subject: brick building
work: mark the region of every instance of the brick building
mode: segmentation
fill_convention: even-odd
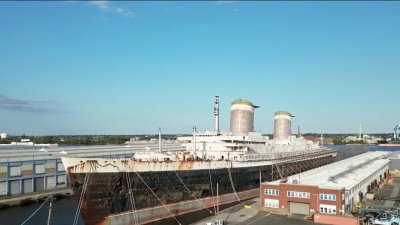
[[[315,213],[319,213],[337,215],[348,215],[355,204],[363,199],[366,193],[373,189],[377,185],[385,179],[388,173],[389,165],[389,158],[392,152],[368,152],[363,154],[340,161],[295,175],[291,176],[286,179],[262,183],[261,188],[262,210],[271,212],[294,213],[308,215]]]

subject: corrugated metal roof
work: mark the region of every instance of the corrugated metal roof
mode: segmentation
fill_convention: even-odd
[[[327,188],[342,188],[351,189],[372,174],[387,164],[389,164],[389,158],[398,153],[383,151],[376,151],[372,152],[369,152],[362,154],[320,167],[288,177],[288,183],[295,183],[292,181],[297,181],[297,184],[314,185]],[[272,183],[279,184],[281,180],[272,182]]]
[[[158,143],[145,142],[147,143],[132,143],[128,145],[115,145],[93,146],[62,146],[50,148],[43,148],[43,150],[37,147],[13,146],[0,148],[0,162],[9,162],[30,160],[53,159],[58,158],[62,155],[59,153],[63,151],[68,153],[68,155],[75,156],[86,156],[90,157],[106,155],[111,155],[126,154],[133,153],[139,151],[144,151],[146,147],[148,147],[153,150],[158,149]],[[180,144],[178,143],[162,143],[162,149],[172,151],[177,149],[182,150],[185,148]]]

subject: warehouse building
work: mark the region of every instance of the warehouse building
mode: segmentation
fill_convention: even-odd
[[[377,151],[375,152],[369,152],[340,161],[298,174],[291,176],[286,179],[262,183],[261,188],[262,210],[271,212],[290,213],[309,215],[316,213],[330,214],[335,215],[348,215],[355,204],[363,199],[366,193],[372,189],[386,178],[388,174],[390,158],[398,153]]]
[[[72,157],[131,157],[137,151],[151,150],[156,151],[158,144],[152,143],[138,143],[121,146],[91,146],[69,147],[53,147],[55,146],[45,147],[36,145],[28,146],[14,145],[16,146],[6,145],[0,145],[0,200],[6,198],[10,198],[14,196],[20,196],[24,194],[30,194],[53,190],[56,188],[64,188],[69,187],[67,175],[60,158],[66,154]],[[184,148],[174,143],[171,144],[165,143],[162,146],[163,150]]]

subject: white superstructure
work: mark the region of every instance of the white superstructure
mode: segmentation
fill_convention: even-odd
[[[99,172],[112,173],[120,171],[135,172],[154,171],[202,170],[207,169],[238,168],[264,166],[286,162],[288,159],[295,160],[297,156],[299,161],[304,160],[304,155],[310,158],[317,157],[326,157],[328,153],[328,149],[321,148],[317,143],[293,136],[286,139],[272,140],[265,136],[259,133],[251,133],[247,136],[235,136],[227,134],[222,134],[218,135],[213,132],[204,132],[188,137],[178,137],[178,142],[180,142],[186,150],[176,150],[170,149],[161,151],[157,150],[145,149],[136,152],[132,158],[100,159],[67,157],[62,159],[67,168],[74,167],[73,172]],[[88,166],[83,167],[77,166],[84,162],[90,164],[91,160],[97,162],[89,168]],[[333,156],[337,153],[333,151],[331,153]]]
[[[294,136],[291,136],[285,139],[270,139],[261,133],[250,132],[247,136],[231,135],[228,133],[222,133],[218,136],[211,132],[205,132],[203,133],[197,133],[192,137],[178,137],[177,140],[185,146],[187,150],[193,152],[194,156],[199,159],[210,160],[222,160],[226,159],[239,160],[244,157],[232,158],[232,156],[241,156],[259,154],[270,154],[302,152],[320,149],[318,144],[300,137],[299,139]]]
[[[106,163],[100,168],[95,167],[91,169],[114,172],[116,168],[120,170],[131,171],[144,171],[185,170],[229,168],[239,168],[257,166],[264,166],[286,161],[290,158],[292,160],[299,156],[299,161],[303,160],[308,157],[325,157],[330,154],[333,156],[337,155],[335,151],[328,152],[316,142],[306,140],[302,137],[296,137],[287,132],[285,135],[275,139],[271,139],[266,135],[261,133],[253,132],[254,110],[257,106],[247,100],[239,99],[233,101],[231,107],[231,131],[226,133],[219,130],[219,97],[216,96],[214,109],[215,121],[214,131],[197,132],[196,127],[193,127],[193,136],[178,137],[176,142],[181,144],[184,150],[163,149],[160,145],[158,150],[144,149],[137,151],[129,162],[125,162],[126,159],[116,159],[111,162],[103,159],[97,160]],[[76,159],[68,157],[69,158],[62,158],[67,167],[75,166],[84,162],[90,161],[92,159]],[[290,130],[291,123],[285,124],[285,128]],[[291,119],[291,113],[285,112],[284,116],[289,115]],[[180,166],[184,161],[187,166]],[[88,171],[87,167],[81,171]]]

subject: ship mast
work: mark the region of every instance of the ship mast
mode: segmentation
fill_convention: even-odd
[[[159,139],[158,137],[159,141],[159,147],[158,150],[160,154],[161,152],[161,127],[159,127]]]
[[[324,145],[323,140],[324,140],[323,135],[323,134],[321,131],[320,144],[322,147]]]
[[[215,124],[214,125],[214,131],[218,136],[219,132],[219,96],[215,96],[214,109]]]
[[[194,151],[195,157],[196,155],[196,126],[193,126],[193,137]]]

